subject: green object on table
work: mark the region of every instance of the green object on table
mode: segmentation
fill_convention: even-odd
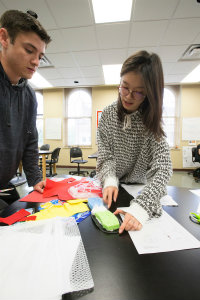
[[[97,220],[99,221],[103,228],[107,230],[108,231],[112,231],[118,229],[120,225],[119,222],[118,218],[111,212],[107,210],[103,211],[96,212],[95,214],[94,214]]]
[[[200,214],[198,214],[191,212],[190,215],[190,219],[195,223],[200,224]]]

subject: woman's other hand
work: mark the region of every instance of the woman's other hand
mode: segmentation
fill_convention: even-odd
[[[142,228],[142,224],[133,216],[130,214],[123,211],[123,210],[118,209],[113,213],[116,215],[120,213],[124,215],[124,219],[122,224],[121,225],[119,229],[119,234],[121,234],[124,230],[129,231],[133,231],[140,230]]]
[[[118,194],[118,188],[113,186],[109,186],[103,189],[103,199],[104,203],[106,203],[108,207],[109,209],[112,203],[112,201],[113,199],[115,203],[116,202]]]

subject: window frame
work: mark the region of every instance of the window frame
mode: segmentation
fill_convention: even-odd
[[[174,116],[164,116],[164,113],[162,117],[164,123],[165,118],[166,119],[174,119],[174,135],[173,133],[174,139],[174,144],[172,145],[169,144],[170,149],[175,149],[179,148],[180,144],[180,110],[181,106],[180,95],[180,86],[165,86],[164,89],[166,89],[173,93],[175,100],[175,107]],[[163,107],[164,109],[164,105],[163,103]],[[167,135],[167,131],[166,134]],[[167,136],[165,137],[167,138]],[[163,102],[164,104],[164,101]]]
[[[36,120],[36,125],[38,133],[38,147],[40,147],[44,142],[44,102],[43,91],[39,90],[36,90],[35,92],[37,103],[38,106],[38,101],[37,94],[40,94],[42,96],[42,100],[43,104],[42,102],[43,109],[43,113],[38,113],[38,109],[37,111]],[[37,125],[37,121],[39,120],[42,120],[42,141],[40,144],[40,138],[38,129]]]
[[[92,146],[92,88],[90,87],[80,87],[76,88],[73,88],[65,89],[64,96],[64,147],[66,148],[70,148],[76,146],[78,146],[82,148],[91,148]],[[84,145],[80,144],[70,145],[68,143],[68,120],[71,119],[78,119],[76,120],[85,119],[90,119],[90,137],[91,137],[89,145]],[[91,112],[90,116],[83,116],[69,117],[68,114],[68,104],[69,98],[71,94],[77,92],[78,90],[85,91],[90,94],[91,100]]]

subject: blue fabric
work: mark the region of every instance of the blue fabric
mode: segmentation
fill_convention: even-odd
[[[103,199],[99,197],[90,197],[92,198],[88,198],[88,205],[91,210],[96,206],[104,206]]]

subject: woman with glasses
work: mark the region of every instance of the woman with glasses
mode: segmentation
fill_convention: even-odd
[[[120,75],[121,79],[118,96],[118,100],[105,108],[104,107],[98,127],[98,147],[97,176],[101,181],[103,189],[103,200],[109,207],[117,200],[119,185],[121,183],[129,184],[140,183],[146,185],[140,194],[130,202],[130,206],[123,210],[117,209],[114,214],[122,213],[124,216],[124,220],[118,232],[121,233],[125,230],[140,230],[142,226],[148,219],[161,216],[162,212],[162,207],[160,201],[161,197],[166,194],[166,186],[172,174],[172,167],[169,149],[162,126],[162,110],[164,86],[163,73],[161,62],[157,54],[144,51],[140,51],[130,57],[123,63]]]

